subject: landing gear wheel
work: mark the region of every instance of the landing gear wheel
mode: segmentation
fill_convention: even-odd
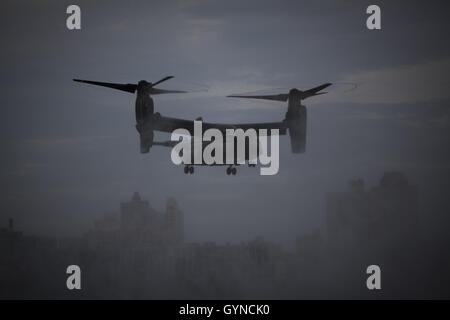
[[[194,173],[194,168],[192,165],[189,169],[189,173],[192,174]]]
[[[232,168],[231,171],[232,175],[236,175],[237,169],[236,168]]]
[[[186,165],[184,168],[184,172],[186,175],[189,171],[189,167]]]
[[[232,168],[230,167],[229,166],[226,170],[227,175],[230,175],[232,171]]]

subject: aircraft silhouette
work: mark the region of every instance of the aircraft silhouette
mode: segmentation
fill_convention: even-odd
[[[162,142],[154,141],[154,131],[168,132],[171,133],[175,130],[181,128],[188,130],[192,137],[194,134],[194,120],[190,120],[163,116],[158,112],[154,112],[154,102],[151,96],[153,95],[175,93],[184,93],[187,91],[158,89],[155,86],[174,77],[172,76],[167,76],[153,83],[142,80],[135,84],[125,84],[93,81],[78,79],[73,79],[73,81],[106,87],[131,93],[136,93],[135,111],[136,121],[136,128],[140,136],[140,153],[148,153],[151,147],[155,145],[173,147],[178,141],[168,141]],[[243,129],[244,131],[248,129],[254,129],[258,132],[261,129],[266,129],[269,135],[271,129],[278,129],[280,135],[285,135],[288,130],[289,132],[292,153],[301,153],[305,152],[306,144],[306,139],[307,111],[305,106],[301,104],[301,101],[313,96],[321,95],[327,92],[320,92],[331,85],[331,83],[327,83],[304,91],[296,89],[291,89],[288,93],[284,93],[273,95],[231,95],[227,97],[271,100],[275,101],[288,102],[288,108],[284,119],[277,122],[227,124],[203,122],[202,124],[203,130],[214,128],[220,130],[224,136],[227,129]],[[212,164],[215,165],[224,165],[228,166],[226,173],[236,175],[236,170],[235,166],[239,165],[236,158],[233,164]],[[184,168],[185,173],[194,173],[194,168],[192,164],[186,164]],[[248,146],[246,146],[246,160],[248,160]],[[201,116],[195,120],[202,120]],[[208,165],[203,163],[199,165]],[[249,166],[255,166],[250,163]]]

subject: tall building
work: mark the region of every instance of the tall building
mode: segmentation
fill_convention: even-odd
[[[120,208],[120,224],[122,245],[129,247],[144,247],[154,245],[162,245],[164,241],[163,226],[163,214],[150,207],[148,201],[142,200],[138,192],[135,192],[130,201],[121,203]]]
[[[184,217],[183,212],[179,209],[176,201],[174,198],[170,197],[167,202],[166,211],[164,219],[164,228],[167,240],[171,244],[182,244],[184,241]]]
[[[142,200],[139,193],[135,192],[130,201],[121,203],[119,214],[113,213],[105,214],[102,219],[95,221],[93,230],[85,234],[85,238],[89,241],[92,246],[99,247],[113,247],[118,245],[129,248],[146,248],[176,245],[182,244],[184,240],[184,228],[183,213],[178,207],[175,199],[169,197],[165,212],[160,212],[151,207],[148,201]]]
[[[350,181],[346,192],[338,192],[329,194],[327,198],[327,234],[330,245],[345,245],[348,249],[354,246],[377,245],[390,245],[410,239],[416,235],[417,231],[418,209],[418,192],[416,187],[410,185],[406,177],[401,172],[385,172],[378,185],[368,190],[364,186],[364,181],[360,179]]]

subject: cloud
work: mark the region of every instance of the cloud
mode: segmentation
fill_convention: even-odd
[[[190,19],[186,21],[188,22],[187,23],[194,26],[207,27],[212,27],[217,26],[223,24],[223,20],[219,19]]]
[[[65,147],[82,144],[87,144],[101,142],[105,140],[109,140],[118,137],[110,136],[92,136],[90,137],[82,137],[60,138],[42,138],[28,139],[24,141],[25,145],[32,148],[54,148]]]
[[[28,175],[34,173],[39,170],[47,167],[47,164],[37,163],[24,163],[26,164],[14,166],[13,168],[7,168],[2,170],[1,172],[1,176],[6,177],[19,177]]]
[[[347,75],[343,77],[343,81],[357,83],[359,87],[355,90],[338,96],[339,102],[367,103],[411,103],[440,101],[450,99],[450,77],[447,75],[450,70],[450,58],[440,60],[404,66],[393,67],[364,71]],[[336,96],[327,98],[336,101]],[[324,98],[322,102],[327,100],[326,96]]]
[[[393,112],[395,113],[373,111],[359,112],[352,114],[343,116],[343,118],[354,120],[389,121],[394,121],[405,125],[410,127],[421,128],[446,128],[450,127],[450,107],[447,113],[443,113],[439,115],[433,114],[426,114],[422,112],[412,111],[414,112]]]

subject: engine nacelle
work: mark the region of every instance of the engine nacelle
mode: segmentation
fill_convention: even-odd
[[[307,114],[306,107],[302,105],[297,105],[289,110],[286,114],[286,120],[289,131],[291,145],[291,149],[292,153],[301,153],[305,152],[306,148],[306,136]]]
[[[148,153],[153,144],[153,131],[150,133],[148,133],[144,135],[140,135],[140,152],[143,153]]]

